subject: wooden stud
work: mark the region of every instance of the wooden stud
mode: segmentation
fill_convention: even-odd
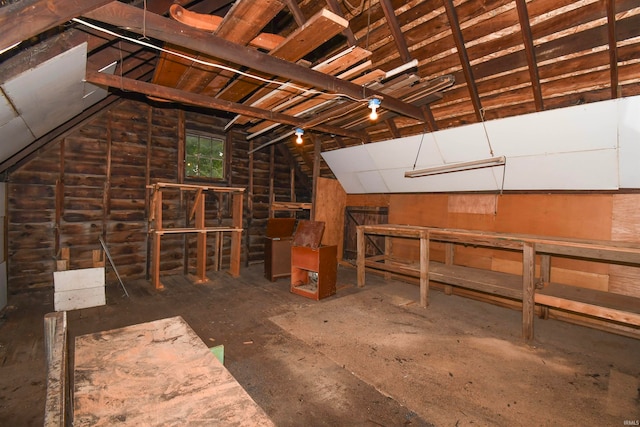
[[[429,232],[427,231],[420,234],[420,305],[425,308],[428,306],[429,275]]]
[[[535,294],[535,247],[533,243],[528,242],[524,242],[523,247],[523,273],[522,277],[523,281],[522,319],[523,325],[523,338],[528,341],[532,340],[534,335],[534,327],[533,322],[534,318]]]

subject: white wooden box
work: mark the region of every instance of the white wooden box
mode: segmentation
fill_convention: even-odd
[[[61,271],[54,272],[54,307],[55,311],[62,311],[78,309],[98,306],[106,304],[105,286],[105,271],[103,267]]]

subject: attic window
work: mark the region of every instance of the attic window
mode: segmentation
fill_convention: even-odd
[[[186,136],[185,165],[185,171],[186,177],[193,178],[220,179],[224,179],[225,175],[224,171],[225,161],[225,142],[223,138],[209,135],[199,134],[187,131]]]

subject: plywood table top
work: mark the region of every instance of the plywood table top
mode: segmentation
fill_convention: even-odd
[[[74,426],[93,426],[130,425],[134,426],[211,425],[273,426],[272,421],[210,351],[204,343],[180,316],[77,337],[75,343],[74,384]]]

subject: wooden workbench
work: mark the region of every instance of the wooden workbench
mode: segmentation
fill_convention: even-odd
[[[528,340],[533,339],[533,327],[534,309],[536,303],[628,324],[640,327],[640,298],[552,283],[550,282],[551,256],[568,257],[603,262],[640,266],[640,243],[626,242],[571,239],[529,235],[391,224],[373,224],[357,226],[357,282],[359,287],[364,287],[366,267],[397,274],[419,277],[420,287],[420,304],[425,308],[428,304],[429,279],[430,280],[522,301],[522,325],[523,337]],[[522,252],[522,276],[455,265],[453,261],[453,244],[503,249]],[[419,258],[419,268],[404,264],[393,258],[390,238],[418,239],[420,243]],[[384,254],[365,258],[366,234],[385,236]],[[429,255],[429,242],[440,242],[445,244],[446,259],[444,264],[431,261]],[[535,277],[536,255],[540,256],[540,278]]]
[[[74,413],[73,426],[109,426],[113,425],[148,426],[194,425],[207,426],[214,425],[237,426],[273,426],[272,421],[210,351],[204,343],[180,316],[77,337],[75,343],[74,393],[73,398]]]

